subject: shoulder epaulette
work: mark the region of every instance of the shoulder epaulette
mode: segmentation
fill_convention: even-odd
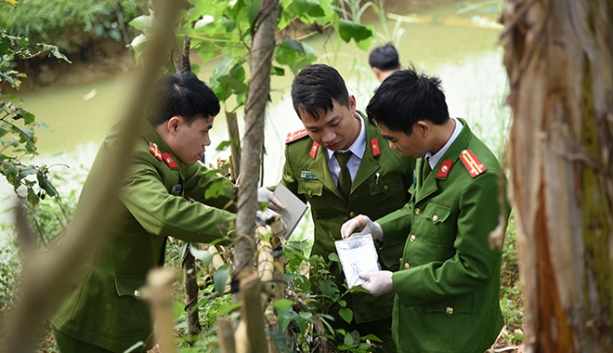
[[[460,159],[470,174],[472,178],[474,178],[479,175],[486,171],[487,169],[475,155],[471,150],[465,150],[460,153]]]
[[[300,130],[292,132],[287,135],[285,143],[288,144],[295,141],[299,140],[307,136],[308,136],[307,130],[305,129],[301,129],[303,130]]]
[[[150,142],[150,146],[149,150],[152,155],[156,157],[159,161],[162,161],[162,153],[156,143]]]

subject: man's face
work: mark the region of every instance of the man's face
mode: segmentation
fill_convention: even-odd
[[[200,116],[189,124],[182,116],[171,117],[171,127],[168,141],[165,141],[176,156],[182,163],[189,166],[194,165],[197,161],[202,160],[205,151],[205,147],[211,144],[209,136],[209,132],[213,125],[214,116],[206,118]],[[177,120],[172,121],[173,118]]]
[[[349,107],[340,105],[333,99],[333,109],[316,120],[309,114],[300,110],[300,117],[310,137],[321,146],[333,151],[346,150],[354,143],[360,133],[361,125],[360,120],[355,118],[355,97],[350,95],[349,103]]]
[[[401,131],[390,131],[385,124],[377,123],[381,131],[383,138],[389,141],[389,145],[391,149],[401,151],[404,155],[418,158],[424,156],[429,150],[426,144],[426,138],[421,127],[416,123],[413,127],[413,132],[410,136]]]

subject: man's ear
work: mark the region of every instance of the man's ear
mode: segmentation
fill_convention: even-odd
[[[421,137],[428,137],[431,132],[431,128],[430,124],[426,121],[424,120],[420,120],[415,123],[415,124],[413,129],[415,134],[416,132]]]
[[[173,116],[166,122],[166,126],[168,133],[172,135],[176,134],[177,131],[182,120],[183,119],[179,116]]]
[[[357,106],[356,99],[354,95],[349,95],[349,100],[348,98],[349,103],[349,107],[352,112],[355,112]]]
[[[375,67],[372,67],[373,73],[374,71],[375,77],[379,80],[380,80],[381,72],[381,70]]]

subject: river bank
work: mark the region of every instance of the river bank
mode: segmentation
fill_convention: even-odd
[[[121,73],[127,73],[134,69],[135,65],[134,53],[127,43],[106,38],[98,40],[77,54],[67,55],[71,63],[61,62],[51,57],[39,57],[18,62],[17,70],[25,73],[27,77],[23,79],[19,92],[24,93],[40,90],[45,87],[54,86],[68,86],[103,80]],[[385,13],[409,13],[413,11],[447,3],[456,3],[460,5],[463,1],[457,0],[389,0],[384,2]],[[367,23],[376,20],[377,14],[370,7],[361,15],[361,21]],[[3,91],[12,92],[7,86]],[[138,33],[132,32],[132,38]]]

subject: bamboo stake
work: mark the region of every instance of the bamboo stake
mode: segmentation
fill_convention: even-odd
[[[152,322],[155,322],[154,328],[156,337],[159,343],[161,352],[166,353],[176,353],[176,345],[174,341],[174,317],[172,304],[173,300],[172,295],[172,285],[176,276],[172,271],[162,268],[158,268],[150,271],[147,277],[148,295],[148,300],[150,304]]]

